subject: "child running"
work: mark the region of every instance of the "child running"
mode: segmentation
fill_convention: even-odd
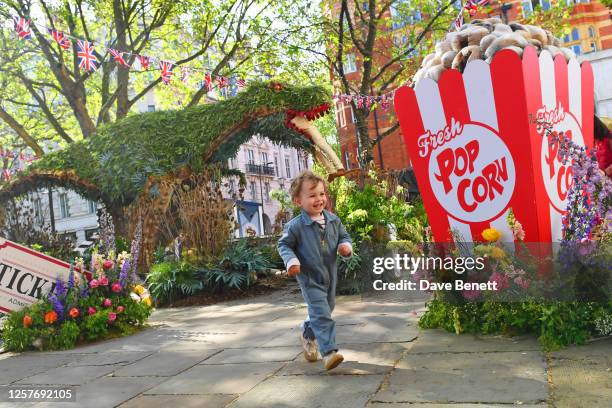
[[[292,181],[290,192],[293,202],[301,208],[301,214],[295,217],[285,225],[284,232],[278,243],[278,250],[285,264],[289,276],[296,276],[303,296],[308,308],[308,315],[302,326],[303,330],[299,333],[306,360],[313,362],[318,360],[317,344],[322,357],[325,369],[330,370],[338,366],[345,358],[339,353],[335,341],[336,334],[335,323],[331,316],[335,303],[335,295],[337,280],[337,252],[344,257],[350,257],[352,253],[351,239],[339,218],[326,210],[327,198],[325,190],[325,181],[307,169]]]

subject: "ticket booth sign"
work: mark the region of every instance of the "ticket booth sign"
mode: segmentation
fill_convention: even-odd
[[[501,230],[503,241],[512,241],[512,234],[505,220],[511,208],[524,227],[527,242],[548,242],[561,240],[561,220],[567,204],[567,193],[572,181],[571,163],[561,163],[558,147],[548,141],[546,128],[551,126],[582,146],[593,146],[593,77],[590,65],[571,60],[568,64],[561,55],[554,60],[546,50],[538,57],[534,48],[527,47],[522,57],[509,50],[499,52],[490,64],[480,60],[469,62],[463,74],[456,70],[445,71],[437,83],[428,78],[420,81],[415,88],[400,87],[395,94],[395,107],[436,242],[482,240],[480,233],[491,226]]]
[[[30,305],[47,295],[54,288],[57,277],[67,282],[70,272],[70,265],[62,261],[33,250],[0,237],[0,312],[8,313]]]

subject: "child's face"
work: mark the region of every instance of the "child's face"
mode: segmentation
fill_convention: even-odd
[[[311,216],[317,215],[321,213],[327,204],[327,199],[323,183],[321,182],[316,183],[312,182],[303,182],[300,193],[295,199],[295,203],[307,212]]]

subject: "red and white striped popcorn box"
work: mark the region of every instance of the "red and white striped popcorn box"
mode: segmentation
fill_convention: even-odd
[[[481,233],[485,228],[494,227],[502,233],[502,241],[513,242],[513,235],[506,221],[510,208],[525,229],[525,242],[544,242],[559,241],[561,237],[561,218],[567,203],[567,190],[571,181],[571,168],[569,164],[563,165],[555,155],[557,150],[548,143],[538,119],[553,124],[554,130],[571,134],[572,140],[580,145],[593,146],[593,73],[588,61],[580,65],[574,58],[567,64],[562,55],[553,60],[546,50],[538,56],[533,48],[527,46],[522,57],[510,50],[499,51],[490,64],[480,60],[469,62],[462,75],[458,70],[446,70],[437,83],[429,78],[419,81],[414,89],[404,86],[396,91],[394,104],[414,170],[436,242],[452,242],[451,230],[457,231],[464,241],[482,241]]]

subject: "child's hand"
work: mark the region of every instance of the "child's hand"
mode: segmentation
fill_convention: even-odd
[[[288,270],[287,272],[289,277],[294,277],[300,273],[301,272],[300,267],[300,265],[292,265]]]
[[[338,251],[342,257],[350,257],[352,254],[352,250],[351,245],[347,243],[339,244]]]

